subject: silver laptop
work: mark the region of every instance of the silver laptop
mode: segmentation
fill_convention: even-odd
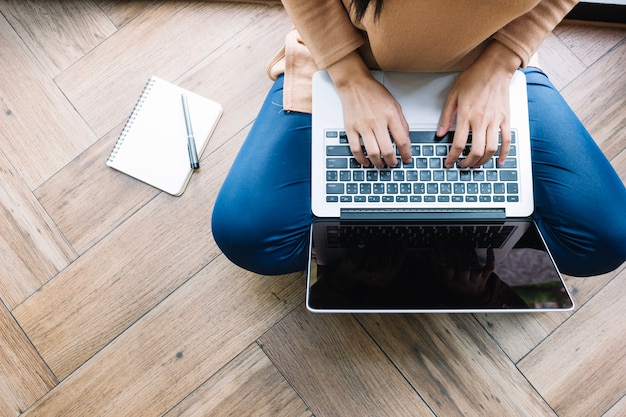
[[[312,223],[307,298],[307,308],[317,312],[411,312],[546,311],[572,309],[573,302],[535,224],[529,217],[533,211],[533,198],[527,100],[525,75],[519,71],[512,78],[510,90],[511,148],[505,164],[499,167],[494,159],[479,168],[442,167],[453,138],[453,130],[443,138],[436,137],[435,133],[448,92],[459,74],[454,73],[416,74],[373,71],[374,77],[384,85],[400,103],[409,126],[413,159],[407,164],[400,162],[396,168],[364,168],[352,157],[343,127],[343,114],[340,99],[328,74],[322,71],[315,74],[313,81],[312,158],[312,210],[317,219]]]

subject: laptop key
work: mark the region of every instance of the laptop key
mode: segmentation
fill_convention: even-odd
[[[326,186],[326,193],[329,194],[344,194],[345,188],[343,183],[327,183]]]
[[[331,169],[343,169],[348,168],[348,159],[346,158],[327,158],[326,161],[326,168]]]
[[[326,146],[326,155],[329,156],[352,156],[352,153],[349,146],[336,146],[328,145],[330,146]]]
[[[499,168],[517,168],[517,159],[515,158],[506,158],[505,162],[501,165],[499,165]]]
[[[513,170],[504,170],[500,171],[500,180],[503,181],[516,181],[518,180],[517,171]]]

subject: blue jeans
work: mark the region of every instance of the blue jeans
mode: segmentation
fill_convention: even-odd
[[[561,271],[567,275],[582,276],[598,275],[614,270],[626,260],[626,187],[589,134],[544,73],[535,68],[528,68],[527,73],[535,200],[534,217]],[[312,219],[310,191],[311,165],[311,114],[283,111],[282,104],[283,81],[281,76],[271,90],[219,193],[213,212],[212,227],[214,237],[221,250],[235,264],[259,274],[276,275],[300,271],[307,268],[309,229]]]

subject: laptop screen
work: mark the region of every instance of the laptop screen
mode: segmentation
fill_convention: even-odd
[[[547,311],[573,309],[573,302],[534,223],[529,219],[492,221],[452,222],[414,222],[348,221],[338,220],[315,220],[311,233],[311,256],[308,274],[307,306],[311,311],[328,312],[408,312]]]

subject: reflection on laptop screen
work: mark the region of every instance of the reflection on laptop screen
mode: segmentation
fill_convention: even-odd
[[[329,220],[314,222],[312,233],[313,254],[310,265],[307,304],[312,311],[478,311],[486,310],[521,311],[539,310],[543,311],[572,309],[573,303],[533,221],[527,220],[484,221],[480,222],[420,222],[378,222]]]

